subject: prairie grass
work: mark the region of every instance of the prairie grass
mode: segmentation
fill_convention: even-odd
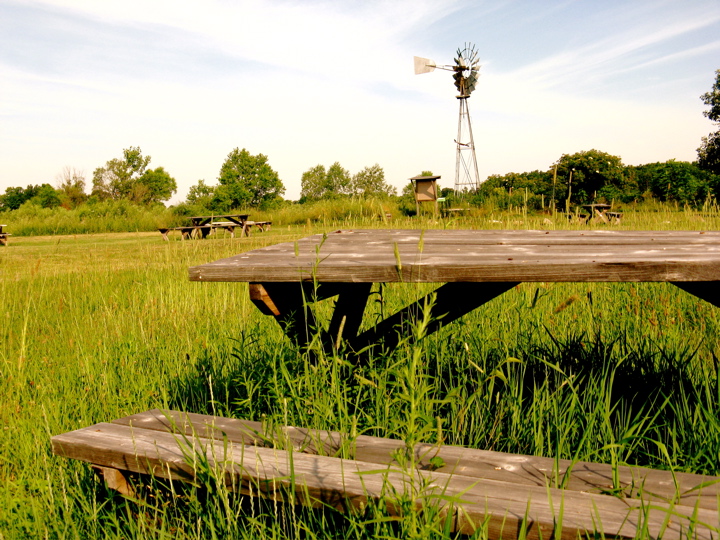
[[[249,301],[246,284],[188,282],[187,267],[260,247],[342,227],[457,228],[580,228],[559,215],[530,216],[521,212],[471,216],[451,221],[429,216],[385,223],[374,216],[352,215],[341,221],[278,226],[249,238],[212,237],[202,241],[163,241],[158,233],[94,234],[14,237],[8,247],[0,247],[0,382],[0,538],[448,538],[442,522],[409,512],[401,520],[390,520],[381,507],[370,507],[361,515],[343,515],[237,496],[227,491],[207,470],[200,486],[173,486],[151,481],[141,503],[107,493],[85,464],[52,456],[49,441],[52,435],[157,407],[403,439],[409,445],[418,440],[527,454],[714,474],[720,473],[720,376],[718,371],[720,319],[717,309],[667,284],[522,284],[443,330],[420,341],[405,340],[394,354],[376,356],[363,368],[355,368],[342,358],[320,355],[314,363],[292,347],[272,318],[263,316]],[[720,229],[718,213],[662,208],[653,213],[625,212],[621,229]],[[430,291],[430,285],[376,286],[365,325]],[[328,316],[325,306],[318,310],[320,318]]]

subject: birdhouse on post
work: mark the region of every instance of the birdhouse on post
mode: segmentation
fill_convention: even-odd
[[[437,181],[441,176],[417,176],[410,179],[414,185],[414,190],[416,205],[416,212],[419,216],[419,211],[420,203],[429,202],[433,202],[435,215],[438,211],[438,196]]]

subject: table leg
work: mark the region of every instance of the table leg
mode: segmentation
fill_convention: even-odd
[[[350,301],[342,300],[343,295],[354,285],[364,286],[367,284],[316,284],[305,282],[266,282],[266,283],[249,283],[250,298],[263,314],[274,316],[287,336],[301,348],[307,347],[315,336],[319,334],[324,347],[329,350],[333,342],[329,333],[320,328],[311,309],[311,304],[340,294],[341,298],[340,302],[349,307],[341,308],[340,313],[346,312],[347,331],[340,328],[340,320],[330,327],[335,328],[336,336],[342,329],[341,337],[345,335],[353,326],[358,316],[350,313]],[[358,317],[362,319],[362,311]]]
[[[380,345],[387,350],[395,349],[404,337],[408,336],[410,326],[421,319],[426,305],[430,306],[428,323],[424,334],[428,335],[489,301],[517,285],[515,282],[483,283],[448,283],[441,286],[430,294],[387,318],[372,328],[358,334],[371,288],[371,283],[351,283],[321,284],[315,287],[310,283],[250,283],[250,298],[265,315],[273,315],[291,340],[301,347],[307,347],[315,336],[319,337],[325,351],[329,353],[339,349],[344,342],[350,351],[365,351],[352,354],[360,362],[370,353],[368,347]],[[339,296],[327,331],[319,328],[309,303]]]
[[[694,282],[671,282],[676,286],[689,293],[718,307],[720,307],[720,282],[715,281],[704,282],[700,281]]]
[[[356,283],[354,284],[346,284],[340,289],[328,330],[328,336],[333,350],[339,350],[343,341],[351,340],[357,337],[366,305],[371,291],[372,283]]]

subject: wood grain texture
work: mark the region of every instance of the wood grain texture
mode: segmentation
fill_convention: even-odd
[[[568,282],[591,281],[619,282],[664,281],[720,281],[720,231],[523,231],[449,230],[344,230],[267,247],[191,268],[189,274],[192,281],[219,281],[280,282],[316,280],[322,282]]]
[[[107,423],[98,424],[51,438],[54,453],[104,467],[192,482],[198,468],[207,462],[230,488],[245,493],[310,505],[329,505],[341,510],[362,507],[370,501],[383,500],[391,513],[399,511],[397,496],[409,496],[417,508],[431,500],[452,516],[454,529],[467,533],[484,522],[492,538],[517,536],[524,516],[529,516],[528,538],[552,537],[558,516],[563,515],[558,537],[571,538],[601,528],[606,535],[632,537],[645,525],[653,538],[664,530],[664,538],[680,538],[692,524],[698,539],[718,536],[718,478],[677,473],[675,481],[670,473],[637,468],[619,467],[620,482],[626,489],[624,498],[605,495],[613,471],[606,464],[578,463],[445,446],[419,444],[415,449],[422,465],[418,471],[402,471],[393,459],[393,452],[405,446],[402,441],[364,436],[350,438],[345,434],[281,426],[269,427],[258,423],[156,409]],[[557,466],[560,477],[571,468],[565,489],[557,489],[553,483]],[[440,455],[446,466],[430,471],[429,458]],[[462,500],[452,509],[443,497]]]

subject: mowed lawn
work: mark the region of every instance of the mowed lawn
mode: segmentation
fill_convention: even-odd
[[[346,226],[389,226],[380,222],[277,227],[245,238],[220,235],[203,240],[163,242],[158,232],[12,238],[8,247],[0,247],[0,434],[0,538],[56,538],[369,537],[408,537],[410,525],[362,516],[339,517],[333,513],[288,508],[278,504],[255,505],[206,485],[177,493],[159,488],[147,501],[130,502],[106,492],[87,465],[52,456],[49,439],[54,434],[158,407],[391,437],[443,442],[504,451],[720,474],[720,389],[718,375],[720,317],[716,308],[667,284],[523,284],[417,345],[407,340],[394,355],[376,358],[359,371],[341,357],[312,360],[295,350],[271,317],[263,316],[250,302],[245,283],[189,283],[188,267],[256,248]],[[579,227],[545,217],[498,216],[477,221],[399,221],[396,227],[512,228]],[[625,217],[622,229],[719,229],[718,217],[679,212]],[[366,315],[367,324],[425,293],[430,286],[398,285],[378,288]],[[404,368],[412,356],[423,359],[411,372]],[[411,396],[399,391],[410,383],[417,390]]]

